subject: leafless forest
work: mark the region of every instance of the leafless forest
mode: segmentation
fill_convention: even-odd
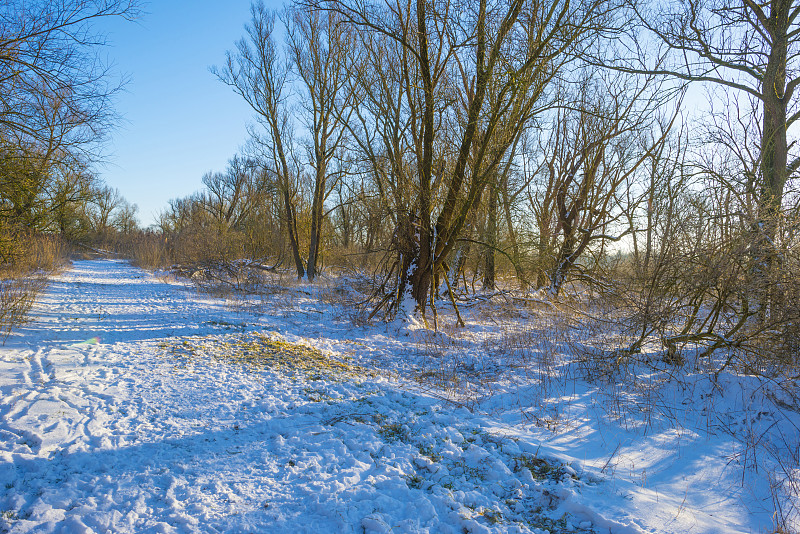
[[[280,271],[310,283],[322,274],[353,274],[366,298],[360,302],[365,322],[393,317],[411,302],[417,315],[435,323],[438,308],[452,308],[475,295],[500,294],[553,302],[569,299],[613,317],[620,333],[611,349],[621,357],[639,353],[646,344],[679,363],[683,349],[724,352],[757,370],[796,365],[798,330],[798,223],[796,175],[800,163],[792,128],[797,119],[798,4],[785,0],[764,4],[724,1],[660,4],[622,0],[554,1],[406,2],[316,1],[295,3],[277,12],[255,2],[245,32],[211,71],[253,108],[247,148],[231,157],[228,167],[202,175],[202,190],[170,202],[155,228],[139,229],[134,208],[94,172],[97,142],[116,121],[109,99],[118,90],[94,56],[103,39],[92,32],[92,19],[108,16],[134,17],[138,7],[122,0],[98,2],[9,2],[2,17],[1,203],[4,325],[16,322],[36,285],[26,273],[42,273],[72,247],[113,249],[148,267],[180,266],[180,271],[256,290],[261,274]]]

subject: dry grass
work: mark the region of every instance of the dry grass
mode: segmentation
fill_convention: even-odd
[[[131,240],[129,247],[129,253],[133,264],[139,267],[151,270],[168,267],[171,262],[170,255],[163,237],[156,234],[142,234]]]
[[[0,280],[0,334],[6,339],[13,329],[24,323],[27,315],[37,295],[46,285],[46,278],[42,276],[30,276],[32,277],[10,278]]]
[[[332,283],[325,286],[319,293],[319,297],[322,302],[329,305],[333,308],[336,320],[344,320],[357,327],[364,326],[370,324],[370,315],[372,303],[368,297],[356,290],[347,278],[336,283]]]
[[[241,366],[252,370],[269,369],[288,375],[299,375],[309,380],[328,379],[356,379],[375,375],[374,371],[349,363],[346,359],[340,360],[328,356],[319,350],[306,345],[288,342],[273,336],[260,333],[248,333],[227,336],[223,339],[216,338],[194,337],[181,338],[173,342],[162,344],[161,348],[173,356],[184,359],[188,362],[205,361],[218,361]]]
[[[507,381],[523,380],[527,383],[538,385],[533,391],[536,398],[528,397],[529,401],[537,406],[524,406],[524,413],[547,413],[546,418],[531,415],[532,422],[544,426],[560,426],[567,422],[561,420],[555,403],[548,400],[563,397],[567,392],[572,369],[566,362],[569,336],[573,334],[572,324],[575,319],[569,314],[557,309],[541,310],[537,303],[521,306],[510,299],[493,299],[481,299],[477,304],[469,303],[462,310],[469,326],[459,328],[451,310],[440,309],[438,329],[420,329],[414,332],[414,340],[417,351],[415,380],[422,385],[434,388],[445,394],[449,400],[468,406],[494,395],[498,390],[507,387]],[[475,329],[469,325],[474,323],[485,326]],[[554,424],[544,423],[545,418]]]
[[[30,232],[2,227],[0,231],[0,256],[3,260],[0,264],[0,332],[6,339],[13,329],[23,323],[38,293],[46,286],[47,276],[61,267],[66,263],[69,252],[67,245],[58,236],[46,235],[37,235]]]

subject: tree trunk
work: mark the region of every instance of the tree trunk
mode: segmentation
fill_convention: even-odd
[[[586,248],[590,241],[589,234],[583,233],[579,237],[572,233],[566,236],[560,252],[557,259],[556,265],[551,278],[549,293],[554,297],[558,296],[566,279],[567,274],[575,267],[577,261]]]
[[[305,271],[302,258],[300,258],[296,227],[296,217],[288,188],[284,183],[283,191],[284,207],[286,222],[286,226],[289,239],[292,256],[294,260],[298,279],[303,278]]]
[[[340,209],[342,220],[342,247],[346,250],[350,248],[352,240],[353,226],[351,212],[349,207],[341,206]]]
[[[274,120],[271,124],[275,148],[281,168],[282,175],[279,180],[283,195],[284,207],[291,250],[295,265],[298,279],[302,279],[305,273],[303,262],[299,252],[299,242],[297,234],[296,215],[291,197],[289,180],[290,172],[279,130]]]
[[[764,289],[759,292],[759,316],[763,318],[767,315],[771,297],[767,288],[771,288],[778,262],[777,238],[779,219],[788,171],[788,147],[786,131],[787,112],[786,83],[786,66],[788,46],[788,25],[790,1],[777,1],[772,3],[770,17],[773,26],[772,45],[761,89],[763,106],[763,116],[761,146],[761,186],[759,204],[758,226],[755,230],[754,257],[754,274],[757,286]]]
[[[422,160],[418,169],[420,185],[419,192],[419,224],[418,253],[411,277],[412,295],[420,312],[424,317],[431,280],[432,259],[431,226],[431,186],[434,136],[435,101],[427,32],[426,0],[416,0],[419,60],[420,74],[422,79],[424,95],[424,111],[422,129]]]
[[[309,253],[307,267],[307,278],[309,282],[313,281],[317,273],[317,262],[321,238],[323,213],[324,207],[324,194],[326,182],[326,169],[321,165],[321,159],[316,159],[320,166],[316,173],[314,194],[312,202]]]
[[[520,287],[524,291],[530,286],[521,263],[521,257],[515,229],[514,228],[513,219],[511,211],[511,201],[508,194],[508,186],[506,181],[501,189],[503,196],[503,207],[508,234],[512,252],[512,262]]]
[[[495,281],[496,277],[495,266],[495,252],[497,244],[497,220],[498,184],[494,184],[491,188],[487,210],[487,223],[485,241],[486,245],[484,255],[483,290],[494,290],[496,286]]]

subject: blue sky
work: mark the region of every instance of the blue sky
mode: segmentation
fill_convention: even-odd
[[[244,33],[244,24],[248,21],[250,0],[200,0],[189,2],[174,0],[156,0],[145,6],[145,13],[134,23],[118,19],[104,21],[96,28],[106,34],[109,46],[103,50],[118,72],[126,75],[129,80],[124,92],[117,97],[115,108],[123,117],[123,123],[113,131],[107,151],[107,163],[97,169],[106,183],[119,189],[127,200],[138,205],[140,222],[145,226],[151,225],[170,199],[185,196],[201,188],[201,177],[207,171],[224,169],[227,161],[247,139],[246,125],[253,115],[244,101],[209,72],[209,66],[223,64],[225,54]]]

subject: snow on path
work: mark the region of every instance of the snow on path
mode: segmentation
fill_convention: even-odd
[[[670,516],[683,505],[673,496],[632,495],[629,484],[608,484],[575,467],[540,456],[538,441],[510,436],[501,424],[400,387],[397,383],[357,369],[350,375],[296,373],[269,367],[256,368],[208,356],[208,347],[250,346],[255,331],[275,329],[258,318],[230,310],[222,301],[201,296],[116,260],[76,262],[72,269],[55,278],[34,309],[32,322],[11,336],[0,352],[0,532],[315,532],[612,532],[616,533],[733,531],[730,521],[674,524],[669,528],[645,519]]]

